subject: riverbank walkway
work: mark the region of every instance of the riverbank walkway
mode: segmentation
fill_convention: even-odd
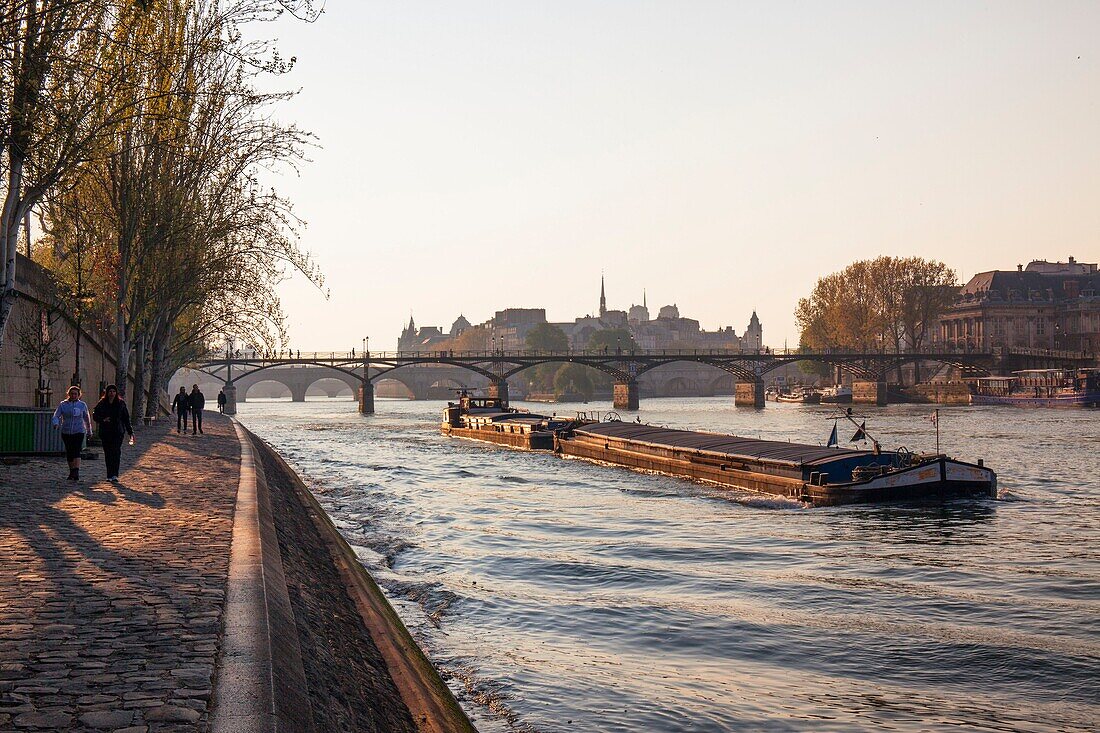
[[[228,419],[209,419],[205,435],[177,435],[165,420],[139,431],[137,446],[124,448],[120,484],[107,483],[102,459],[83,463],[80,483],[66,481],[63,458],[34,458],[20,465],[0,465],[0,730],[55,730],[192,731],[206,727],[219,646],[240,461],[240,444]]]
[[[294,471],[268,446],[223,415],[207,413],[205,435],[177,434],[166,419],[139,430],[137,446],[124,448],[120,483],[108,483],[102,460],[83,462],[81,483],[68,482],[63,458],[37,458],[0,467],[0,731],[110,731],[133,733],[208,731],[215,733],[318,733],[322,731],[372,731],[378,733],[471,733],[471,723],[354,554]]]

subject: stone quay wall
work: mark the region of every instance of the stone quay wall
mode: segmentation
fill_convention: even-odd
[[[53,293],[46,270],[31,260],[17,254],[17,298],[0,353],[0,407],[35,407],[39,373],[36,367],[19,366],[23,356],[19,345],[20,333],[42,327],[42,315],[58,299]],[[97,400],[100,382],[114,382],[116,359],[111,334],[85,321],[81,330],[80,347],[80,381],[84,388],[86,400]],[[64,398],[66,388],[71,385],[76,366],[76,318],[63,309],[57,309],[48,328],[60,358],[44,370],[43,378],[51,392],[48,404],[53,405]],[[133,385],[132,378],[128,384],[127,395]]]

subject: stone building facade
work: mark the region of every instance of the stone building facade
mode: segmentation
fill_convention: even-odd
[[[977,274],[959,291],[952,306],[941,316],[936,344],[951,350],[985,351],[1007,347],[1049,349],[1095,353],[1100,352],[1100,274],[1095,263],[1079,263],[1071,256],[1067,262],[1034,261],[1013,271],[990,271]]]

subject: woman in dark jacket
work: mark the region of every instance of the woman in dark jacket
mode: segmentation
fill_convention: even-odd
[[[113,482],[118,482],[121,447],[125,434],[129,433],[131,446],[135,440],[128,410],[124,401],[119,398],[117,387],[113,384],[106,387],[104,396],[94,408],[92,417],[99,427],[99,433],[103,447],[108,479]]]

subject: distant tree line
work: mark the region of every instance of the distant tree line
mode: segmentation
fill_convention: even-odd
[[[115,381],[124,391],[132,367],[139,387],[132,396],[134,415],[152,414],[157,405],[144,402],[145,387],[156,395],[176,368],[221,340],[240,335],[256,348],[274,348],[285,341],[284,319],[274,287],[289,271],[299,271],[321,288],[323,278],[297,241],[300,222],[288,201],[260,180],[261,172],[300,163],[311,136],[293,125],[276,122],[274,106],[292,94],[259,90],[265,78],[287,73],[295,60],[282,58],[272,42],[248,39],[244,31],[289,12],[307,18],[315,12],[307,0],[9,0],[0,19],[0,115],[4,136],[0,159],[0,347],[3,343],[14,304],[16,256],[22,230],[34,210],[43,233],[32,256],[53,272],[70,308],[112,330],[119,359]]]

